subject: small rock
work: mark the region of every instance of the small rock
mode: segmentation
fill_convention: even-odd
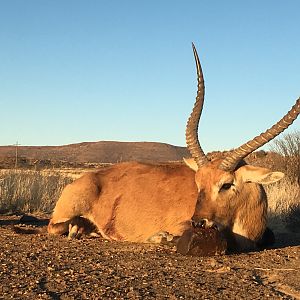
[[[177,246],[177,252],[184,255],[201,256],[208,256],[221,255],[225,254],[227,247],[227,242],[224,236],[215,228],[207,228],[195,227],[197,228],[192,228],[185,231],[182,236],[178,239]]]

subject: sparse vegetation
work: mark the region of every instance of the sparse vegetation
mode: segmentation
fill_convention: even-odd
[[[284,172],[287,176],[282,180],[274,184],[265,187],[268,197],[269,203],[269,225],[273,230],[282,232],[287,229],[290,231],[300,231],[300,189],[299,185],[300,173],[300,133],[296,132],[285,136],[280,140],[276,140],[272,146],[272,150],[277,153],[263,152],[263,155],[252,155],[250,163],[258,164],[267,167]],[[63,188],[85,171],[90,169],[76,169],[45,170],[41,171],[21,170],[2,170],[0,173],[0,212],[19,212],[28,213],[37,212],[50,213],[53,209],[56,202]]]
[[[296,181],[300,187],[300,131],[294,131],[293,133],[289,133],[284,135],[280,138],[274,140],[271,146],[271,150],[280,155],[280,159],[277,159],[277,165],[278,169],[282,170],[291,181]]]
[[[29,171],[9,170],[5,170],[0,173],[0,211],[11,212],[51,212],[63,188],[69,183],[73,181],[72,178],[62,173],[56,172]]]
[[[269,225],[274,231],[284,232],[286,229],[294,231],[300,231],[300,191],[299,187],[297,183],[288,179],[289,178],[285,178],[280,181],[274,184],[265,187],[268,196],[269,212]],[[298,223],[298,227],[293,226]]]
[[[270,222],[273,228],[282,229],[282,224],[291,231],[300,231],[300,131],[294,131],[296,132],[286,134],[279,138],[273,141],[270,147],[274,154],[271,163],[273,169],[284,172],[287,177],[274,185],[267,187],[267,192],[269,196],[270,218]]]

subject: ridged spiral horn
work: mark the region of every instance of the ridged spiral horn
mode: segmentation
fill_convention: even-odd
[[[208,162],[208,160],[201,147],[198,138],[198,127],[200,118],[202,111],[204,100],[204,94],[205,90],[202,70],[199,58],[194,44],[192,42],[192,46],[196,64],[198,87],[196,99],[193,109],[187,122],[186,129],[186,141],[187,147],[191,155],[196,162],[199,168]]]
[[[219,168],[226,171],[233,171],[241,160],[243,159],[251,153],[259,148],[276,137],[291,125],[298,116],[300,112],[300,98],[298,98],[296,102],[292,107],[290,111],[279,121],[274,125],[263,133],[234,150],[221,162]]]

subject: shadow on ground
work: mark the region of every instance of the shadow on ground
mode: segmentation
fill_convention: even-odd
[[[49,217],[37,217],[33,215],[30,215],[22,213],[8,213],[0,211],[0,226],[14,226],[16,225],[34,227],[38,228],[47,226],[49,222]],[[278,233],[275,229],[274,233],[275,235],[275,244],[271,246],[267,247],[267,249],[273,249],[289,247],[294,246],[300,246],[300,232],[291,232],[287,230],[282,230]]]

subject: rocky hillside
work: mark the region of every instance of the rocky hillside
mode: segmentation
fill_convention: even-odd
[[[134,160],[139,161],[156,161],[160,162],[181,160],[183,156],[188,158],[189,154],[185,147],[179,147],[163,143],[147,142],[122,142],[101,141],[97,142],[88,142],[59,146],[18,146],[18,156],[21,161],[25,159],[33,161],[37,160],[41,161],[65,161],[79,164],[82,163],[112,163],[124,161],[130,161]],[[15,146],[0,146],[0,160],[8,159],[13,162],[15,158],[15,154],[16,150]]]

